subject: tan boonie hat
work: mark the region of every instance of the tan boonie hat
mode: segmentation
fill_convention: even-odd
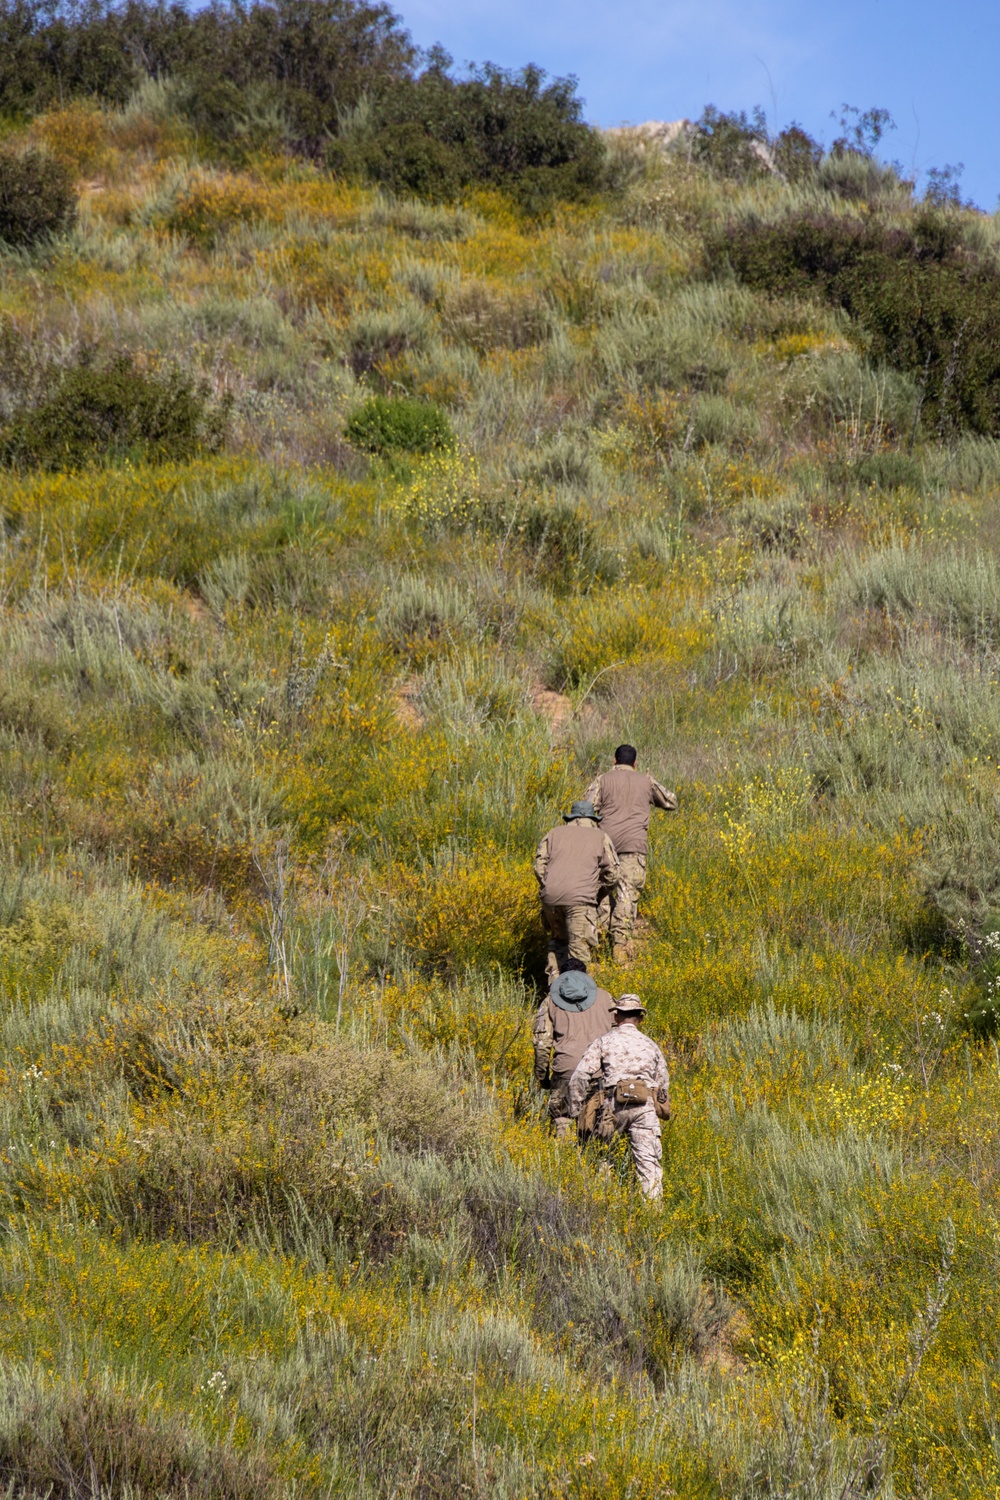
[[[614,1010],[621,1014],[646,1014],[646,1008],[638,995],[630,992],[621,995],[614,1003]]]

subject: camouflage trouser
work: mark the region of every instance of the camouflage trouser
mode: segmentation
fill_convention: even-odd
[[[630,938],[640,895],[645,885],[647,869],[647,856],[643,854],[619,854],[620,881],[617,889],[600,891],[597,911],[599,931],[603,935],[610,933],[613,944],[625,944]]]
[[[555,1133],[559,1138],[568,1135],[573,1125],[570,1104],[569,1083],[571,1074],[552,1074],[552,1088],[548,1095],[548,1113]]]
[[[550,982],[559,974],[561,963],[568,955],[588,963],[598,942],[597,911],[595,906],[552,906],[542,901],[542,918],[548,937],[548,954],[545,973]]]
[[[638,1107],[615,1110],[615,1126],[628,1136],[639,1184],[646,1197],[654,1200],[662,1197],[662,1146],[660,1122],[651,1102]]]

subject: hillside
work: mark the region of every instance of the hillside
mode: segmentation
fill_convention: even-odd
[[[0,1254],[0,1474],[12,1496],[368,1497],[977,1496],[999,1495],[997,907],[1000,591],[994,221],[947,202],[922,204],[862,146],[782,176],[749,169],[740,152],[619,153],[573,202],[543,207],[482,178],[442,203],[392,194],[271,142],[213,149],[160,83],[125,102],[24,109],[2,148],[66,170],[78,202],[54,235],[0,250],[0,493],[4,663],[0,701],[3,1250]],[[680,813],[657,821],[636,961],[600,981],[640,992],[671,1067],[675,1117],[665,1132],[663,1205],[640,1199],[624,1151],[556,1143],[530,1081],[530,1027],[543,953],[531,852],[623,738],[680,797]]]

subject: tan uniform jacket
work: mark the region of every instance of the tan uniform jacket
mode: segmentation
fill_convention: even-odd
[[[611,841],[591,819],[577,819],[550,831],[538,844],[533,871],[541,884],[541,900],[549,906],[596,906],[599,889],[617,886],[619,877],[617,855]]]
[[[638,772],[632,767],[618,765],[592,781],[585,796],[602,815],[600,828],[611,840],[618,854],[646,854],[648,850],[648,832],[651,807],[669,811],[676,810],[678,805],[676,794],[667,790],[650,775]]]
[[[593,1003],[583,1012],[566,1011],[556,1005],[548,994],[537,1010],[534,1025],[534,1076],[539,1083],[551,1075],[569,1077],[574,1071],[591,1042],[611,1030],[614,1024],[614,1013],[612,995],[599,987]]]
[[[607,1090],[623,1079],[637,1079],[647,1084],[653,1093],[661,1091],[664,1100],[669,1092],[669,1076],[664,1056],[654,1041],[632,1025],[616,1027],[606,1036],[599,1037],[588,1046],[570,1081],[571,1111],[574,1118],[597,1082]]]

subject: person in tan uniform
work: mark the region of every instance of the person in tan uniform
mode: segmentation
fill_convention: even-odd
[[[609,992],[600,988],[579,959],[567,957],[558,976],[537,1011],[534,1024],[534,1078],[541,1088],[548,1091],[548,1112],[555,1134],[561,1138],[569,1135],[573,1123],[569,1095],[570,1078],[590,1043],[613,1028],[615,1015],[613,998]]]
[[[586,964],[598,942],[597,905],[599,889],[616,889],[619,878],[618,860],[614,847],[598,826],[600,816],[590,801],[577,801],[564,818],[564,826],[552,830],[539,842],[534,862],[534,872],[540,884],[543,922],[549,939],[546,973],[550,983],[558,976],[562,960],[571,955]]]
[[[613,769],[596,778],[586,792],[587,797],[601,815],[603,829],[614,845],[619,861],[620,875],[617,887],[601,890],[598,900],[598,923],[601,934],[610,931],[614,960],[626,964],[631,957],[630,941],[639,899],[646,881],[650,811],[653,807],[672,812],[678,807],[676,793],[667,790],[651,776],[636,769],[637,753],[635,747],[624,743],[616,749]]]
[[[662,1160],[661,1119],[670,1119],[669,1076],[665,1059],[659,1047],[638,1028],[647,1011],[636,994],[622,994],[615,1005],[616,1023],[614,1031],[591,1042],[570,1079],[570,1105],[579,1130],[589,1100],[597,1104],[593,1133],[606,1142],[617,1133],[627,1134],[641,1190],[650,1200],[662,1198]]]

